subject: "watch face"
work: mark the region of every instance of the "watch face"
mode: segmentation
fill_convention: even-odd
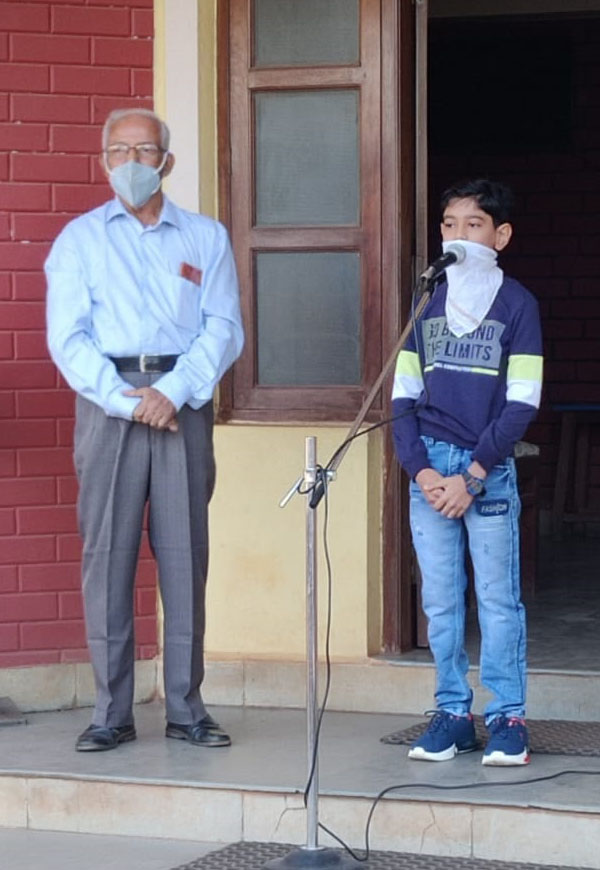
[[[483,481],[480,480],[471,475],[469,472],[463,472],[463,477],[466,484],[466,488],[468,493],[473,496],[477,496],[485,492]]]

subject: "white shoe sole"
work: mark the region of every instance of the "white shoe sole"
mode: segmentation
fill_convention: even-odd
[[[507,755],[504,753],[499,751],[495,751],[487,755],[485,753],[482,758],[482,765],[487,766],[520,766],[528,764],[530,760],[529,752],[526,748],[520,755]]]
[[[454,744],[447,749],[437,753],[429,752],[423,747],[419,746],[413,747],[408,751],[408,759],[417,760],[437,762],[448,761],[453,759],[458,754],[474,751],[476,747],[461,750],[457,749],[456,744]]]

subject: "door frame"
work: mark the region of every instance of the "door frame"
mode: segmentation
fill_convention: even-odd
[[[384,358],[391,352],[401,330],[410,317],[411,299],[415,273],[416,215],[415,185],[416,181],[415,116],[415,8],[411,0],[382,0],[382,105],[383,271],[385,313],[383,334]],[[412,551],[408,517],[408,490],[404,473],[400,470],[394,451],[391,427],[387,425],[385,435],[383,481],[383,620],[382,643],[383,653],[391,655],[406,651],[414,647],[416,606]],[[391,396],[392,373],[385,387],[387,397]]]

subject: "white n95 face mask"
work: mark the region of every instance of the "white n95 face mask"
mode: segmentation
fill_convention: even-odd
[[[161,173],[165,165],[168,154],[166,151],[158,168],[132,160],[120,165],[109,171],[109,182],[114,192],[134,208],[139,208],[145,204],[160,187],[161,183]]]

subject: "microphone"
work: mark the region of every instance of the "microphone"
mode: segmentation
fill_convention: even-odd
[[[451,243],[445,252],[430,264],[426,270],[419,276],[419,282],[430,282],[439,276],[449,265],[462,263],[466,257],[466,249],[461,245],[457,243]]]

